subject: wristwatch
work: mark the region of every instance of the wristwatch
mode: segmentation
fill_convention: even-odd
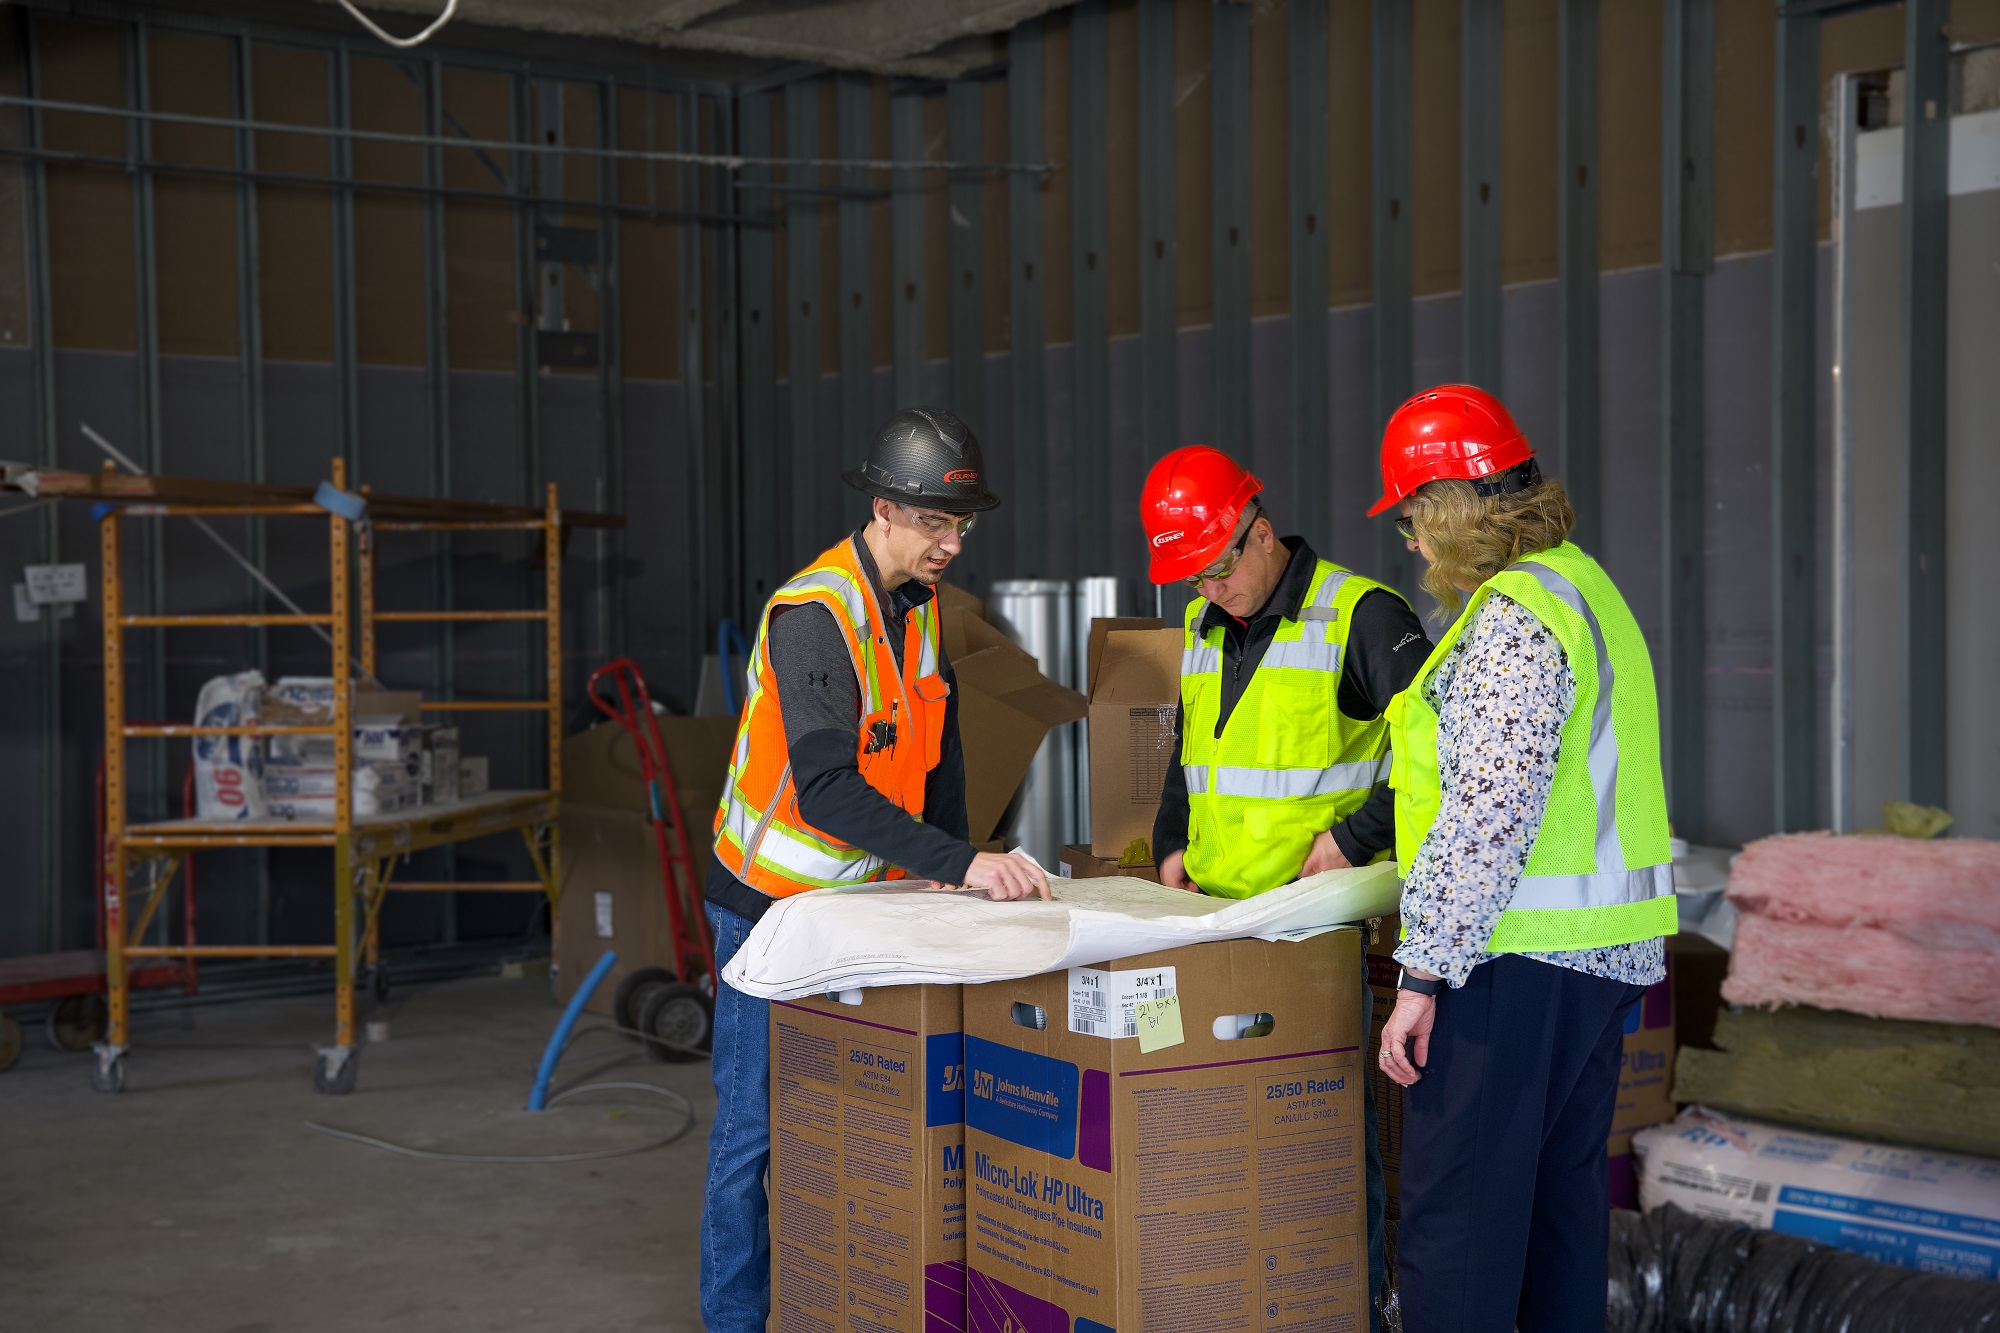
[[[1436,997],[1444,987],[1445,983],[1442,979],[1427,980],[1411,976],[1406,970],[1400,970],[1396,990],[1407,991],[1428,997]]]

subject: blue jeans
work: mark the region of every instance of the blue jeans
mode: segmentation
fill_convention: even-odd
[[[1377,1108],[1372,1070],[1361,1070],[1364,1093],[1365,1209],[1367,1252],[1367,1287],[1370,1333],[1382,1333],[1379,1306],[1385,1279],[1386,1183],[1381,1157]],[[1365,954],[1362,981],[1362,1016],[1363,1050],[1373,1013],[1374,997],[1369,988]]]
[[[738,992],[717,977],[711,1064],[718,1104],[712,1129],[701,1225],[700,1306],[707,1333],[764,1333],[770,1308],[770,1248],[765,1177],[770,1155],[769,1045],[769,1002]],[[707,903],[718,975],[750,935],[753,923],[726,909]]]

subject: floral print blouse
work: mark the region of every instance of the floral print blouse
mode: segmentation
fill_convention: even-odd
[[[1404,965],[1443,977],[1456,989],[1489,955],[1486,947],[1520,880],[1545,812],[1556,766],[1561,728],[1575,701],[1576,681],[1557,638],[1535,615],[1503,595],[1492,594],[1426,686],[1426,696],[1438,712],[1438,751],[1442,797],[1438,816],[1407,870],[1400,908],[1406,936],[1394,956]],[[1664,940],[1656,938],[1626,945],[1523,956],[1626,983],[1649,985],[1665,978]]]

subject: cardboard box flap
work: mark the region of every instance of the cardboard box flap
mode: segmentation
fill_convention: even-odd
[[[949,584],[941,584],[937,590],[940,613],[940,635],[946,656],[953,663],[989,647],[1011,642],[1000,629],[986,620],[984,602]]]
[[[1024,778],[1049,728],[1084,717],[1088,707],[1082,696],[1039,674],[1034,658],[1004,640],[953,663],[959,686],[959,723],[965,762],[969,840],[977,844],[989,839]]]
[[[563,746],[564,800],[605,808],[650,812],[650,804],[632,737],[621,724],[606,721],[568,738]],[[725,778],[736,729],[735,718],[661,715],[656,717],[667,752],[683,816],[694,830],[705,830],[712,821]]]
[[[1081,694],[1040,674],[1035,659],[1009,643],[1000,643],[974,653],[953,666],[961,685],[981,690],[1040,722],[1046,728],[1080,720],[1088,714],[1088,703]]]
[[[1109,633],[1117,631],[1146,631],[1166,628],[1165,621],[1154,617],[1098,617],[1091,621],[1087,652],[1086,695],[1094,690],[1098,670]]]
[[[1162,628],[1143,630],[1109,630],[1105,637],[1102,660],[1094,677],[1091,702],[1158,703],[1178,700],[1183,630]]]

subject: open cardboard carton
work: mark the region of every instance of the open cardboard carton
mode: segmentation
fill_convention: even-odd
[[[1094,621],[1090,647],[1092,689],[1089,703],[1091,851],[1097,857],[1118,862],[1135,841],[1145,844],[1149,853],[1167,767],[1180,762],[1173,726],[1178,703],[1183,631],[1168,628],[1120,629],[1115,621]]]
[[[951,585],[940,585],[941,637],[958,682],[960,735],[965,761],[969,842],[988,843],[1025,776],[1041,743],[1052,728],[1082,719],[1089,710],[1084,696],[1041,674],[1036,661],[985,619],[984,603]]]

